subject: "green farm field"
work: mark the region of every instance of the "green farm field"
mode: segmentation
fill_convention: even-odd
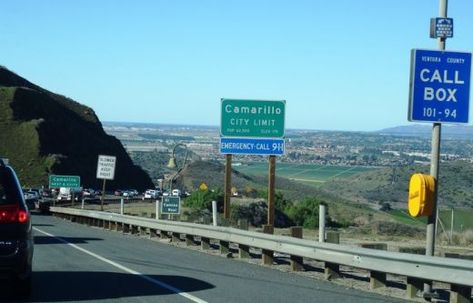
[[[377,168],[350,166],[330,166],[307,164],[281,163],[276,163],[276,174],[277,176],[286,178],[309,185],[316,186],[335,178],[347,178],[355,174],[370,171]],[[243,163],[240,165],[234,165],[233,168],[234,169],[248,175],[253,175],[260,176],[268,174],[268,163],[252,162],[250,163]]]

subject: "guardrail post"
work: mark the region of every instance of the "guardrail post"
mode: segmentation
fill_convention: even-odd
[[[423,289],[423,280],[417,279],[418,278],[407,277],[406,284],[406,296],[409,300],[410,299],[417,297],[417,293],[421,292]]]
[[[159,233],[161,239],[169,239],[171,238],[168,233],[167,231],[160,230]]]
[[[190,234],[186,234],[185,236],[185,240],[186,246],[190,246],[194,245],[194,236]]]
[[[292,271],[301,271],[303,268],[303,258],[298,256],[291,255],[290,258],[290,266]],[[291,227],[290,229],[290,233],[291,237],[299,238],[302,239],[303,237],[303,231],[302,227],[298,226],[299,227]]]
[[[180,241],[180,234],[178,233],[172,232],[171,234],[172,238],[171,242],[179,243]]]
[[[246,259],[250,257],[249,246],[241,244],[238,245],[239,251],[239,258],[242,259]]]
[[[334,279],[340,277],[339,264],[332,263],[328,262],[325,262],[324,267],[324,275],[326,280],[329,280]],[[334,231],[327,231],[326,236],[327,234],[326,241],[328,243],[340,244],[339,243],[339,233]]]
[[[219,241],[220,245],[219,244],[220,248],[220,254],[228,254],[230,251],[229,243],[230,242],[221,240]]]
[[[339,269],[339,265],[334,263],[326,262],[325,261],[324,268],[324,275],[326,280],[331,280],[339,277],[340,276]]]
[[[152,228],[149,229],[149,234],[150,238],[154,238],[157,237],[157,230]]]
[[[370,289],[374,289],[387,286],[386,285],[386,273],[377,271],[370,271]]]
[[[122,230],[123,233],[129,233],[130,231],[130,225],[128,224],[123,223]]]
[[[206,250],[210,249],[210,240],[209,238],[201,237],[201,248],[202,250]]]
[[[273,263],[273,251],[262,249],[262,258],[263,264],[268,265],[272,265]],[[273,234],[274,232],[274,227],[271,225],[263,225],[263,233],[269,234]]]
[[[131,233],[133,235],[138,234],[139,232],[139,227],[134,225],[130,225]]]
[[[387,286],[386,285],[386,273],[377,271],[370,271],[370,289],[374,289]],[[385,243],[362,243],[358,245],[363,248],[373,249],[378,250],[382,250],[387,251],[387,244]]]
[[[472,288],[467,286],[451,284],[450,299],[449,303],[468,303],[472,302],[471,300]]]
[[[141,236],[145,236],[147,233],[147,228],[145,227],[140,227],[142,226],[138,227],[139,231],[139,235]]]

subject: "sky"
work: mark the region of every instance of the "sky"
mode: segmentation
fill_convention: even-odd
[[[0,64],[41,87],[70,98],[92,108],[101,121],[112,121],[220,126],[221,98],[271,100],[286,100],[286,129],[369,131],[409,124],[407,120],[410,62],[410,49],[437,49],[437,41],[429,37],[430,18],[438,16],[439,0],[334,0],[330,1],[312,0],[214,0],[83,0],[79,1],[49,0],[0,0]],[[473,51],[473,0],[450,0],[447,15],[455,20],[454,38],[447,40],[447,50]]]

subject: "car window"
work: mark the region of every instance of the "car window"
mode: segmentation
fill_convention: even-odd
[[[0,205],[5,205],[14,204],[18,203],[19,198],[18,196],[16,183],[11,173],[4,168],[0,168]]]

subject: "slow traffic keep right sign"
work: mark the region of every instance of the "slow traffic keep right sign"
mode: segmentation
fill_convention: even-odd
[[[451,52],[435,50],[419,50],[413,49],[411,55],[411,71],[408,121],[431,122],[464,123],[468,123],[471,64],[471,53],[463,52]]]

